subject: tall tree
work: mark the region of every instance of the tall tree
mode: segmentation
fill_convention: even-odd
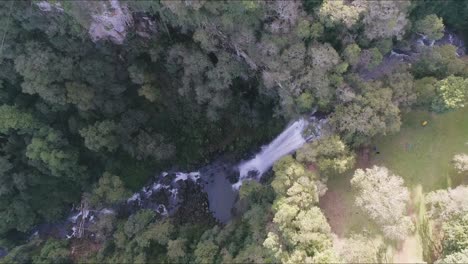
[[[355,203],[361,209],[373,220],[380,226],[385,236],[390,239],[399,241],[403,240],[414,230],[414,226],[410,217],[406,216],[406,207],[409,201],[409,193],[407,189],[403,184],[403,178],[392,174],[384,167],[379,167],[375,166],[367,170],[357,169],[351,181],[351,185],[357,192]]]

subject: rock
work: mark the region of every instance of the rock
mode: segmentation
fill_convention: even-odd
[[[130,12],[126,6],[121,6],[118,0],[109,0],[111,7],[112,8],[108,8],[103,2],[104,10],[101,14],[93,15],[93,21],[90,27],[89,32],[91,39],[95,42],[102,39],[108,39],[117,44],[123,44],[126,37],[127,31],[127,27],[133,25],[133,18]]]
[[[41,11],[46,12],[50,12],[54,10],[56,11],[63,12],[64,10],[61,5],[61,4],[57,2],[52,4],[47,1],[40,1],[42,2],[37,2],[36,5]]]

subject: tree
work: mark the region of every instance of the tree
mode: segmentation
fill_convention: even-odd
[[[415,92],[413,76],[409,73],[405,66],[390,74],[387,76],[386,81],[388,87],[392,89],[392,101],[402,109],[408,109],[417,101],[417,96]]]
[[[303,68],[304,64],[304,60],[306,55],[306,48],[303,42],[299,42],[293,45],[292,45],[284,51],[283,51],[281,55],[281,59],[282,63],[284,63],[286,67],[287,68],[294,71]]]
[[[0,205],[2,209],[0,215],[1,222],[0,223],[0,234],[4,234],[10,230],[15,229],[21,232],[27,232],[35,224],[37,220],[37,216],[34,212],[29,204],[22,200],[17,197],[13,200],[7,200],[2,197],[3,201]],[[6,201],[8,204],[4,204]]]
[[[460,173],[468,171],[468,155],[463,153],[462,154],[458,154],[453,157],[453,161],[455,169]]]
[[[341,134],[343,139],[356,145],[362,144],[371,138],[377,135],[384,135],[398,131],[401,123],[399,115],[399,109],[392,101],[392,93],[390,89],[386,88],[379,88],[381,89],[368,90],[362,95],[356,96],[353,101],[343,104],[337,106],[335,112],[331,115],[330,124]],[[372,86],[372,84],[366,84],[366,86]]]
[[[196,260],[197,263],[215,263],[216,259],[217,259],[219,247],[212,242],[211,240],[209,240],[198,243],[194,253]]]
[[[436,263],[462,263],[466,256],[465,250],[468,243],[468,208],[467,203],[468,195],[468,187],[462,185],[453,189],[439,190],[428,193],[425,198],[426,214],[427,218],[431,220],[430,222],[433,232],[432,237],[434,245],[442,245],[438,251],[443,255]]]
[[[359,1],[347,2],[343,0],[325,0],[321,5],[319,11],[319,16],[322,21],[329,27],[340,23],[344,24],[348,29],[354,26],[358,21],[362,12],[366,10],[366,6],[364,1]]]
[[[39,169],[46,170],[48,174],[57,177],[68,178],[77,181],[84,178],[86,167],[79,164],[79,155],[77,150],[71,146],[69,144],[60,131],[47,128],[42,128],[31,140],[31,141],[27,146],[25,155],[29,160],[29,162]]]
[[[468,249],[463,249],[462,251],[453,253],[453,254],[448,255],[436,261],[435,263],[440,264],[445,263],[449,264],[450,263],[467,263],[468,261]]]
[[[64,105],[66,101],[65,89],[62,87],[63,82],[72,78],[72,69],[73,64],[70,58],[62,57],[57,54],[50,48],[44,46],[37,42],[28,42],[25,46],[25,53],[19,56],[15,60],[15,70],[22,75],[24,79],[22,86],[23,92],[29,94],[37,94],[46,101],[60,105]]]
[[[172,236],[174,229],[173,224],[168,220],[163,220],[151,224],[135,237],[134,241],[137,243],[140,248],[149,248],[153,244],[158,244],[165,248],[167,247],[168,243]]]
[[[178,239],[174,240],[169,240],[168,243],[167,248],[167,252],[168,256],[171,261],[178,262],[185,257],[186,257],[187,253],[187,239]]]
[[[344,58],[350,65],[355,66],[360,62],[361,50],[361,48],[356,44],[355,43],[347,45],[343,52],[343,56]],[[333,2],[335,1],[330,1]]]
[[[51,263],[55,264],[68,263],[72,263],[70,256],[70,252],[67,246],[68,246],[66,241],[60,241],[49,239],[41,249],[39,255],[33,258],[33,263]]]
[[[357,193],[355,204],[380,226],[385,236],[390,239],[395,240],[403,240],[413,231],[414,227],[410,217],[406,216],[406,207],[410,197],[407,188],[403,186],[403,179],[390,173],[385,167],[380,167],[374,166],[373,168],[364,170],[360,169],[356,170],[350,184]]]
[[[263,244],[267,249],[271,250],[274,255],[274,259],[283,263],[315,263],[317,258],[322,257],[320,252],[325,252],[331,248],[331,243],[330,228],[324,216],[318,207],[312,207],[309,209],[299,210],[293,206],[289,206],[288,204],[282,203],[278,208],[277,212],[273,221],[279,228],[278,232],[269,232],[266,239]],[[337,259],[335,256],[331,259]]]
[[[104,121],[98,121],[94,123],[94,124],[80,130],[80,135],[84,138],[86,147],[91,150],[98,152],[103,150],[111,152],[115,151],[119,145],[119,139],[117,133],[117,125],[114,121],[110,120],[106,120]]]
[[[337,52],[328,42],[324,44],[317,44],[310,47],[309,50],[312,66],[317,69],[320,69],[324,71],[330,71],[341,62],[340,58]]]
[[[138,160],[143,160],[147,159],[151,157],[155,160],[162,160],[167,159],[173,156],[175,152],[175,149],[173,145],[166,143],[165,138],[161,135],[155,132],[149,133],[141,129],[136,135],[129,139],[129,141],[123,144],[123,147],[130,155]]]
[[[303,207],[307,207],[308,205],[316,203],[318,200],[316,193],[316,189],[313,182],[315,179],[315,175],[301,164],[297,162],[290,156],[286,156],[275,163],[273,170],[275,173],[275,177],[271,184],[271,185],[279,197],[287,197],[288,201],[296,200],[294,195],[304,195],[306,199],[302,200],[298,197],[297,202],[304,203]]]
[[[432,40],[436,40],[441,39],[444,35],[444,26],[443,19],[434,14],[433,14],[425,16],[423,19],[418,20],[414,25],[414,28],[415,32],[419,33],[426,36],[430,39]]]
[[[119,177],[111,174],[106,171],[99,180],[98,184],[93,190],[90,196],[90,201],[93,205],[106,204],[112,205],[120,202],[124,200],[130,196],[130,192],[125,188],[124,184]]]
[[[135,235],[141,232],[154,220],[155,214],[152,210],[146,209],[144,209],[137,212],[137,213],[130,216],[124,226],[124,233],[127,237],[131,238]]]
[[[67,82],[65,86],[67,94],[67,102],[75,105],[81,110],[85,111],[89,110],[94,109],[94,101],[95,93],[94,89],[86,85],[80,83],[72,82]]]
[[[442,45],[423,49],[421,57],[413,64],[412,69],[414,73],[415,77],[420,78],[427,76],[433,76],[440,79],[444,78],[450,75],[464,75],[466,63],[458,57],[457,51],[457,47],[450,45]]]
[[[5,134],[13,130],[17,130],[21,134],[28,133],[26,134],[31,134],[41,127],[43,125],[34,118],[32,114],[25,112],[21,110],[17,107],[8,105],[0,105],[0,116],[2,121],[0,125],[0,133]]]
[[[344,239],[341,243],[342,245],[337,250],[341,258],[347,263],[383,263],[382,251],[385,251],[385,246],[383,242],[380,238],[369,238],[364,236],[360,234],[356,234],[348,238]]]
[[[459,252],[468,247],[468,213],[465,212],[460,215],[453,218],[448,221],[443,223],[442,228],[444,234],[443,241],[444,255],[449,255],[454,253]]]
[[[400,40],[405,32],[406,27],[408,23],[407,15],[410,5],[410,1],[389,1],[366,1],[366,5],[367,7],[363,19],[365,36],[370,40],[395,37]]]
[[[463,108],[468,100],[468,79],[464,79],[463,77],[456,77],[452,75],[438,82],[436,88],[436,92],[438,96],[434,99],[432,105],[432,109],[437,112],[442,112],[456,109]]]
[[[311,25],[310,21],[306,19],[303,19],[299,21],[297,26],[296,29],[296,33],[298,36],[299,37],[303,39],[310,39],[312,36],[312,32]]]
[[[297,161],[304,163],[316,163],[321,172],[330,173],[343,173],[354,166],[355,158],[346,145],[342,142],[338,136],[334,135],[328,137],[324,137],[310,143],[306,144],[300,149],[297,152]]]
[[[309,112],[311,111],[313,106],[314,100],[313,96],[308,92],[304,92],[306,93],[302,93],[297,99],[297,103],[299,110],[300,113],[304,113]]]
[[[443,222],[448,220],[455,216],[468,212],[468,187],[461,185],[453,189],[441,190],[434,191],[427,194],[425,198],[427,214],[429,218],[441,222]]]
[[[138,94],[141,96],[145,97],[147,100],[153,103],[157,101],[160,97],[160,91],[154,85],[150,84],[145,84],[138,90]]]
[[[433,100],[436,96],[436,89],[437,79],[433,77],[425,77],[421,79],[419,79],[414,81],[414,89],[416,94],[417,100],[417,105],[420,105],[429,108]]]
[[[373,69],[381,63],[383,59],[383,56],[381,52],[376,48],[373,48],[365,50],[361,53],[361,63],[362,63],[369,69]]]
[[[297,263],[325,261],[336,261],[337,257],[330,252],[332,244],[331,241],[331,230],[323,214],[318,207],[314,206],[318,201],[316,192],[316,188],[312,181],[313,174],[306,172],[302,165],[293,160],[291,156],[287,156],[274,164],[275,177],[272,183],[273,188],[277,194],[277,198],[273,206],[275,213],[273,220],[274,225],[271,229],[263,243],[264,247],[274,254],[273,261],[285,263]]]

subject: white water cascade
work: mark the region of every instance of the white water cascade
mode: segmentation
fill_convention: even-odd
[[[67,220],[54,225],[45,225],[38,227],[36,234],[47,234],[58,230],[64,238],[71,238],[81,236],[79,230],[84,230],[95,223],[101,216],[109,214],[117,214],[118,210],[126,210],[130,212],[143,208],[154,210],[161,217],[168,217],[178,209],[184,200],[184,185],[193,184],[200,186],[207,195],[210,210],[218,221],[226,224],[232,217],[232,209],[236,201],[237,191],[245,180],[260,180],[261,176],[270,169],[277,160],[293,152],[310,140],[314,140],[322,136],[322,126],[326,121],[326,119],[319,120],[314,117],[308,119],[302,118],[292,123],[268,145],[263,146],[253,159],[241,162],[236,168],[221,160],[201,168],[197,171],[188,173],[180,172],[164,172],[157,176],[154,180],[130,197],[125,202],[111,208],[106,208],[99,210],[80,210],[73,208]],[[234,184],[228,179],[229,175],[238,173],[239,177],[238,182]],[[93,237],[97,234],[88,231],[85,236]]]
[[[306,129],[309,122],[304,119],[301,119],[294,122],[288,127],[276,138],[268,145],[264,146],[261,151],[252,159],[241,163],[238,168],[240,174],[238,182],[233,185],[233,188],[239,189],[242,184],[242,181],[246,179],[250,179],[249,172],[252,171],[256,171],[255,179],[257,180],[278,160],[284,156],[291,153],[301,147],[308,140],[303,135],[304,130]]]

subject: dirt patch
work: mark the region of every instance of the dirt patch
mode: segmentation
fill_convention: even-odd
[[[323,197],[322,196],[319,202],[319,205],[323,212],[333,232],[340,237],[345,236],[347,216],[350,213],[348,207],[346,206],[343,194],[336,190],[328,190]]]
[[[318,171],[317,165],[314,163],[309,164],[307,166],[308,170],[313,171],[311,172],[317,173]]]
[[[370,156],[371,158],[370,152],[370,148],[368,147],[362,147],[364,148],[360,148],[357,152],[356,167],[359,168],[363,169],[368,168],[371,166],[371,161]]]
[[[84,239],[74,239],[71,241],[70,254],[71,258],[73,261],[73,263],[77,263],[85,259],[88,259],[89,256],[97,252],[101,249],[102,245],[99,243],[92,241]]]
[[[409,237],[404,241],[403,242],[399,250],[395,252],[394,256],[393,257],[393,262],[396,263],[425,263],[423,260],[422,249],[421,244],[420,242],[417,234],[414,235]]]

